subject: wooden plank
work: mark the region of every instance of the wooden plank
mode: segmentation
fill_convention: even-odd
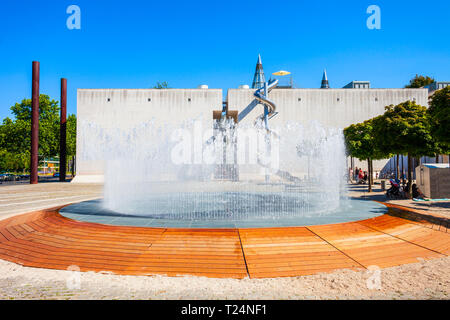
[[[252,229],[239,229],[243,248],[246,259],[250,277],[273,276],[291,276],[315,273],[318,269],[323,270],[333,270],[343,268],[353,268],[361,266],[315,235],[305,227],[296,227],[294,228],[274,228]]]
[[[319,236],[346,254],[366,267],[372,265],[376,265],[385,267],[390,266],[395,266],[404,263],[417,262],[419,257],[428,258],[439,257],[440,255],[434,252],[407,242],[363,225],[361,221],[334,225],[313,226],[307,227]]]
[[[446,255],[450,255],[450,234],[412,223],[407,220],[390,216],[384,216],[379,219],[364,220],[360,222],[361,224],[379,231],[393,236],[406,241],[439,253]]]
[[[28,266],[55,269],[65,269],[71,265],[78,265],[82,271],[108,272],[141,275],[157,274],[176,275],[197,275],[211,277],[245,278],[249,275],[254,278],[294,276],[326,272],[344,268],[359,269],[369,265],[388,266],[416,262],[418,258],[429,259],[448,254],[450,245],[449,234],[415,223],[387,215],[354,223],[307,227],[235,229],[192,229],[123,227],[73,221],[60,215],[54,210],[44,210],[7,219],[0,224],[0,258]]]

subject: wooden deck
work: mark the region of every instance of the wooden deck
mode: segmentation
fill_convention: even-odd
[[[450,255],[450,233],[447,228],[435,228],[424,222],[407,220],[387,214],[376,218],[356,222],[305,227],[238,229],[194,229],[148,228],[113,226],[74,221],[59,215],[58,208],[29,213],[0,221],[0,258],[26,266],[64,270],[73,265],[79,267],[81,271],[112,272],[116,274],[141,275],[163,274],[171,276],[184,275],[235,278],[261,278],[305,275],[345,268],[354,269],[364,269],[370,266],[386,267],[416,262],[420,259],[429,259]]]

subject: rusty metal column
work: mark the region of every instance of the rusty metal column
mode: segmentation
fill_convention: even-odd
[[[67,165],[66,148],[66,124],[67,118],[66,120],[67,108],[67,79],[63,78],[61,80],[61,100],[60,123],[60,152],[59,177],[59,181],[64,182],[66,179],[66,169]]]
[[[30,184],[38,184],[38,162],[39,134],[39,89],[40,65],[38,61],[33,61],[32,66],[32,106],[31,129],[31,151],[30,174]]]

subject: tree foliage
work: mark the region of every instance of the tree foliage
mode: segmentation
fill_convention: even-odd
[[[439,147],[442,149],[440,153],[450,153],[450,87],[446,87],[446,88],[436,91],[433,95],[430,100],[430,106],[428,112],[430,117],[431,127],[431,132],[433,136],[437,141],[439,143]]]
[[[379,148],[374,132],[374,127],[380,117],[364,121],[363,123],[353,124],[348,127],[344,129],[344,133],[347,150],[350,155],[361,160],[371,159],[373,160],[382,159],[388,156],[388,153],[383,153]]]
[[[152,88],[157,89],[168,89],[170,88],[167,82],[165,81],[161,82],[157,82],[155,86]]]
[[[441,151],[442,148],[432,134],[432,117],[430,113],[440,117],[448,116],[440,113],[449,110],[441,105],[448,101],[444,94],[436,97],[435,103],[437,107],[429,112],[426,107],[419,105],[414,102],[408,101],[395,105],[387,106],[383,115],[374,118],[361,123],[352,125],[345,129],[344,133],[349,154],[361,160],[368,159],[369,167],[372,159],[380,159],[389,157],[393,154],[407,154],[409,163],[408,168],[409,194],[412,194],[412,157],[433,156]]]
[[[368,186],[369,192],[373,191],[371,187],[373,178],[372,165],[372,160],[382,159],[388,157],[388,154],[382,152],[377,144],[377,140],[374,131],[374,126],[379,122],[381,117],[377,117],[372,119],[364,121],[363,123],[353,124],[344,129],[344,134],[347,150],[350,155],[361,160],[367,160],[368,164],[369,178]]]
[[[31,132],[31,99],[25,99],[10,108],[15,119],[5,118],[0,126],[0,171],[13,170],[11,171],[28,170],[30,166]],[[41,93],[39,104],[39,157],[53,157],[59,155],[59,135],[60,109],[58,105],[58,101],[53,100],[47,95]],[[75,154],[76,144],[76,115],[69,115],[67,119],[67,152],[69,156]]]
[[[405,86],[405,88],[420,88],[424,86],[428,85],[434,82],[435,81],[433,78],[426,76],[419,75],[415,74],[417,75],[412,79],[410,80],[410,84]]]
[[[427,156],[434,156],[436,151],[436,143],[431,134],[431,125],[429,120],[429,116],[427,112],[427,108],[410,101],[406,101],[395,106],[391,105],[386,107],[385,113],[376,121],[375,130],[375,134],[378,146],[381,151],[386,154],[407,154],[414,157]]]

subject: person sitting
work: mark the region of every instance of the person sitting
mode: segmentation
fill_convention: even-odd
[[[362,169],[359,170],[358,179],[358,183],[359,183],[363,184],[364,182],[364,174],[362,170]]]
[[[412,186],[412,192],[413,198],[417,198],[416,199],[420,198],[424,198],[424,195],[423,194],[417,186],[418,185],[414,184]]]

